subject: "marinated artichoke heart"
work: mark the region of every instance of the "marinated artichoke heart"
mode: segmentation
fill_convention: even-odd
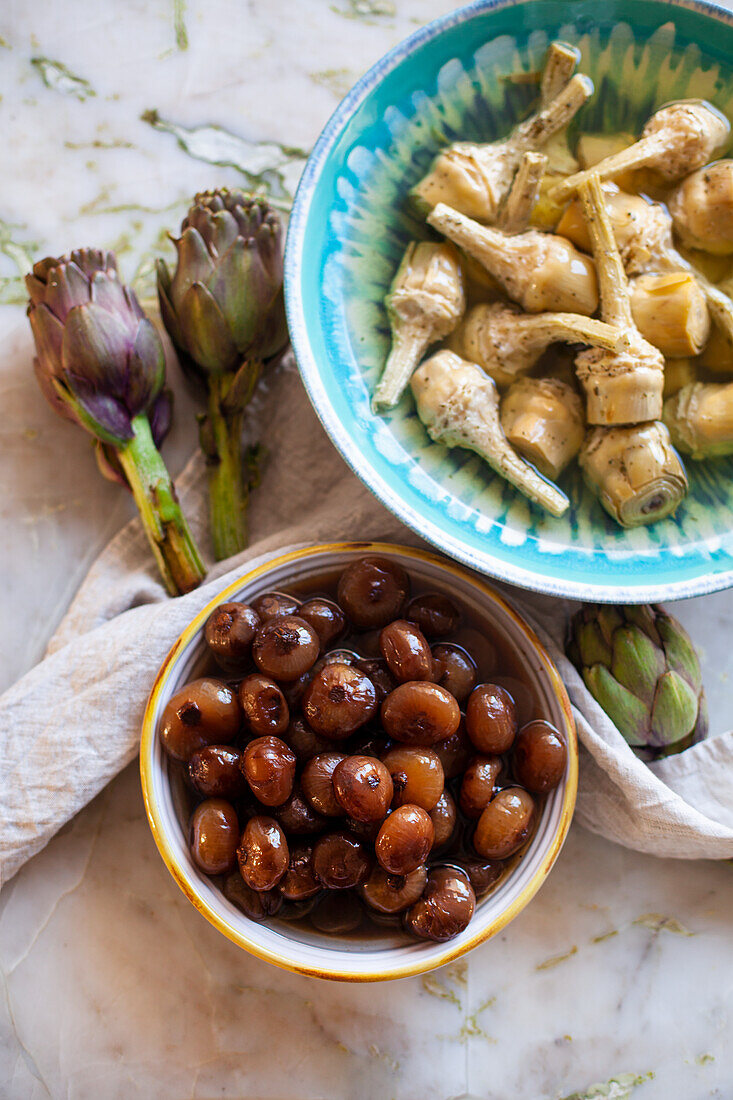
[[[627,275],[636,275],[657,270],[664,248],[671,245],[671,222],[666,210],[662,206],[643,197],[620,190],[615,183],[607,181],[602,183],[602,191],[616,242]],[[566,208],[557,226],[557,233],[566,237],[582,250],[589,251],[593,247],[580,200],[575,198]]]
[[[615,425],[632,424],[656,419],[661,416],[664,379],[664,359],[661,353],[638,334],[632,334],[626,348],[621,352],[609,352],[604,349],[592,348],[580,352],[576,358],[576,374],[586,396],[588,424]]]
[[[485,267],[500,282],[507,294],[529,312],[535,313],[549,310],[575,313],[590,316],[598,306],[597,280],[593,263],[564,238],[535,230],[510,236],[496,228],[483,226],[440,202],[427,218],[428,223],[452,241]]]
[[[685,386],[698,381],[698,375],[697,360],[689,358],[673,358],[665,361],[664,374],[664,383],[663,396],[665,400],[675,394]]]
[[[569,506],[568,497],[546,481],[517,455],[506,439],[500,421],[498,392],[494,383],[476,364],[467,362],[450,351],[440,351],[424,362],[413,375],[411,385],[419,416],[432,439],[449,447],[462,447],[475,451],[498,473],[531,500],[556,516],[562,515]]]
[[[657,419],[661,416],[664,360],[661,352],[646,341],[637,330],[631,313],[629,287],[611,226],[598,175],[592,174],[580,184],[579,191],[596,261],[601,297],[601,312],[604,320],[626,333],[627,346],[614,352],[594,348],[581,352],[576,359],[577,376],[586,394],[588,423],[603,425],[632,424]]]
[[[708,383],[694,382],[683,387],[664,404],[664,419],[675,445],[694,459],[702,459],[733,454],[733,383]]]
[[[613,190],[614,185],[603,184],[605,203],[626,273],[631,276],[650,274],[686,272],[693,275],[707,303],[709,315],[721,329],[729,346],[733,349],[733,303],[724,290],[711,282],[674,248],[672,237],[672,219],[666,208],[641,197]],[[558,231],[582,248],[590,248],[590,235],[587,227],[581,227],[581,204],[571,203],[558,225]]]
[[[687,357],[699,354],[705,346],[710,334],[710,319],[705,296],[694,276],[688,272],[642,274],[631,283],[631,308],[634,322],[644,338],[661,351],[665,358]]]
[[[567,651],[569,657],[581,674],[588,689],[629,744],[645,759],[678,752],[703,739],[707,733],[708,721],[699,660],[691,641],[681,624],[659,607],[646,605],[622,607],[601,607],[586,604],[572,619]]]
[[[725,159],[698,169],[686,178],[678,187],[667,202],[675,229],[683,244],[690,248],[697,249],[718,255],[728,255],[733,253],[733,160]]]
[[[521,314],[517,308],[497,302],[476,305],[468,313],[451,338],[450,345],[452,350],[481,366],[501,388],[507,386],[518,376],[531,370],[545,350],[554,342],[585,343],[613,350],[626,338],[621,331],[600,321],[577,314],[561,313]]]
[[[545,476],[554,481],[578,453],[584,439],[585,425],[582,401],[571,387],[560,380],[543,378],[521,378],[514,382],[501,400],[501,425],[510,444]]]
[[[633,527],[655,523],[673,513],[686,494],[688,484],[684,469],[672,446],[669,432],[660,421],[626,427],[594,428],[589,431],[579,454],[579,463],[588,486],[598,497],[605,510],[623,527]]]
[[[651,167],[667,181],[675,181],[706,164],[725,144],[730,132],[730,126],[726,118],[708,103],[700,100],[689,100],[670,104],[654,113],[644,127],[641,139],[629,147],[599,162],[591,169],[579,172],[562,181],[554,190],[553,197],[556,201],[570,197],[593,171],[603,179],[613,178],[626,171],[646,166]]]
[[[399,400],[415,368],[429,346],[448,335],[461,319],[465,309],[465,298],[461,268],[455,249],[447,243],[413,242],[408,245],[386,300],[386,305],[392,331],[392,348],[373,398],[374,409],[394,406]]]
[[[457,142],[437,155],[429,172],[411,192],[413,199],[420,208],[431,208],[440,203],[446,203],[463,213],[480,221],[494,222],[525,152],[538,149],[557,131],[566,126],[593,92],[592,82],[586,76],[576,75],[559,92],[556,97],[540,109],[538,113],[517,126],[508,139],[489,144]]]
[[[715,323],[712,328],[710,337],[699,358],[699,363],[707,371],[723,378],[730,378],[733,374],[733,346],[724,329]],[[720,290],[727,293],[730,288],[725,284],[721,284]]]

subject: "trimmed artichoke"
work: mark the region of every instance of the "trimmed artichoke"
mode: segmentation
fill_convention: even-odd
[[[200,443],[208,464],[213,544],[217,560],[238,553],[246,544],[246,508],[249,484],[245,483],[241,436],[244,411],[252,397],[264,367],[285,349],[288,341],[282,288],[283,268],[280,218],[263,199],[247,197],[239,191],[219,190],[198,194],[183,221],[179,238],[174,240],[178,255],[176,269],[172,278],[164,261],[158,262],[158,292],[162,318],[187,374],[206,386],[208,410],[200,419]]]
[[[567,653],[581,674],[588,689],[633,749],[645,759],[676,753],[703,739],[707,733],[707,714],[699,660],[693,644],[683,627],[660,607],[647,605],[618,607],[586,605],[572,618]]]
[[[130,487],[168,591],[174,596],[198,586],[204,575],[202,562],[178,503],[174,486],[157,449],[171,423],[171,394],[165,387],[165,361],[163,347],[155,327],[145,316],[132,290],[120,283],[113,252],[82,249],[60,259],[48,258],[36,263],[25,281],[30,298],[28,314],[36,346],[35,372],[43,394],[57,413],[82,427],[94,437],[98,463],[103,474]]]

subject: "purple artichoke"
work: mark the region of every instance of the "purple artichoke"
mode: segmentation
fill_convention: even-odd
[[[181,236],[174,242],[178,253],[176,269],[172,279],[164,261],[158,263],[158,289],[162,319],[186,367],[207,374],[237,372],[245,360],[264,362],[276,354],[287,344],[282,289],[283,271],[281,222],[264,200],[247,197],[238,191],[221,190],[198,194],[181,225]]]
[[[244,482],[241,438],[243,411],[253,394],[264,366],[283,351],[288,342],[282,286],[283,274],[281,219],[264,200],[245,196],[242,192],[222,189],[197,195],[181,226],[181,236],[174,241],[178,253],[176,270],[172,277],[165,263],[159,260],[157,274],[161,316],[187,374],[206,385],[208,409],[201,421],[200,439],[209,469],[212,533],[217,558],[229,557],[246,546],[245,510],[248,487]]]
[[[120,283],[114,253],[82,248],[61,259],[47,258],[37,263],[25,280],[30,298],[28,313],[36,345],[35,373],[44,395],[57,412],[80,425],[104,443],[120,446],[133,437],[132,419],[144,412],[156,426],[154,437],[159,446],[171,424],[171,396],[165,389],[165,361],[162,343],[153,324],[146,318],[133,291]]]
[[[165,359],[162,343],[155,327],[145,316],[132,290],[120,283],[113,252],[83,248],[59,259],[47,258],[35,264],[26,282],[30,298],[28,314],[36,346],[35,372],[43,394],[56,412],[93,435],[101,473],[131,488],[169,591],[174,594],[192,589],[203,579],[203,567],[175,496],[175,490],[157,449],[171,426],[171,394],[165,387]]]

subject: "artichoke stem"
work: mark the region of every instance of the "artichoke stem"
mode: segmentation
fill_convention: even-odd
[[[173,482],[153,441],[150,425],[146,415],[142,414],[132,419],[133,438],[116,452],[133,494],[144,528],[169,594],[174,597],[196,588],[205,576],[205,570],[199,553],[180,507]]]
[[[392,347],[381,378],[373,396],[373,406],[376,411],[392,408],[397,404],[431,341],[430,332],[423,327],[401,325],[394,330]]]
[[[208,473],[211,529],[215,560],[226,559],[242,551],[247,546],[247,520],[248,488],[243,475],[242,430],[244,406],[233,410],[226,409],[226,396],[228,381],[225,375],[211,375],[209,387],[208,415],[203,426],[207,440],[203,448],[206,458]]]

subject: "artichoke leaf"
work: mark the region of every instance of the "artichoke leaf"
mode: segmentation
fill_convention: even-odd
[[[642,630],[633,625],[627,625],[617,629],[614,636],[611,670],[615,679],[651,708],[654,701],[658,678],[665,672],[665,662],[663,653]]]
[[[205,370],[214,373],[231,370],[238,360],[237,348],[233,341],[224,317],[215,299],[204,285],[198,282],[189,287],[179,312],[179,317],[185,344],[191,357]]]
[[[613,644],[613,638],[615,630],[623,624],[624,620],[622,612],[620,608],[608,605],[599,607],[596,614],[597,621],[603,637],[610,648]]]
[[[64,328],[62,347],[62,359],[64,374],[70,380],[72,376],[82,381],[92,390],[100,389],[112,393],[120,394],[125,392],[128,380],[129,331],[121,319],[94,302],[73,308],[68,315]],[[69,382],[71,387],[78,393],[78,387]]]
[[[649,743],[656,746],[664,746],[676,743],[691,733],[695,726],[698,713],[698,697],[687,682],[676,672],[670,670],[660,677],[653,705]]]
[[[598,664],[583,670],[583,678],[590,692],[615,725],[630,746],[642,747],[648,743],[649,714],[644,704],[630,691],[616,681],[608,669],[604,665]]]
[[[625,620],[638,626],[656,645],[661,646],[662,642],[656,623],[659,608],[647,604],[645,605],[627,605],[622,609]]]
[[[588,667],[598,664],[610,665],[612,658],[612,651],[611,647],[601,633],[595,621],[587,621],[581,624],[577,631],[577,640],[580,656],[580,663]]]
[[[680,675],[690,686],[695,693],[699,693],[702,686],[702,674],[698,656],[689,638],[680,625],[672,616],[665,614],[658,618],[658,628],[669,667]]]

